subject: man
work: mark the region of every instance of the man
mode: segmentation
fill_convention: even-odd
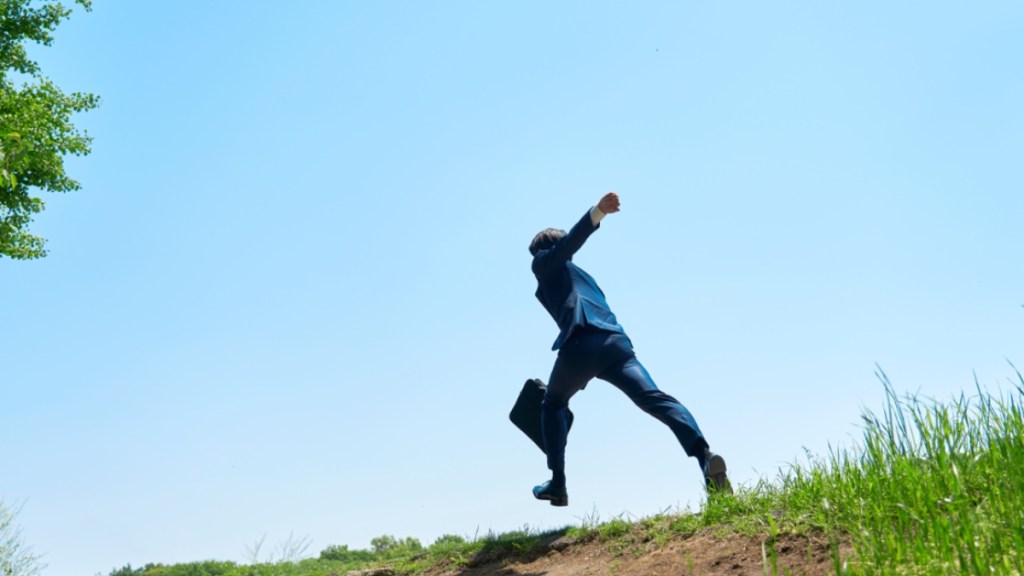
[[[572,257],[599,226],[604,216],[620,211],[620,201],[617,193],[609,192],[567,232],[549,228],[538,233],[531,242],[532,269],[538,283],[536,296],[558,325],[560,332],[552,348],[558,352],[542,405],[542,428],[548,467],[552,472],[552,479],[532,489],[534,496],[555,506],[568,506],[564,459],[568,430],[566,412],[570,398],[595,377],[607,381],[621,390],[639,407],[665,424],[672,430],[688,456],[695,457],[702,471],[709,493],[731,493],[724,459],[710,450],[707,442],[690,412],[676,399],[658,389],[649,374],[636,358],[630,340],[610,309],[604,294],[592,277],[572,262]]]

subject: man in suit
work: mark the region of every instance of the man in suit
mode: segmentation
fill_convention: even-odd
[[[591,276],[572,262],[572,257],[598,228],[603,217],[621,210],[618,194],[608,193],[577,222],[569,232],[549,228],[538,233],[531,242],[532,269],[538,283],[536,297],[557,323],[560,332],[552,348],[558,352],[542,405],[542,426],[548,467],[552,472],[552,479],[532,489],[534,496],[555,506],[568,505],[564,459],[568,430],[566,412],[570,398],[595,377],[607,381],[621,390],[639,407],[668,426],[675,435],[687,455],[697,459],[709,493],[731,493],[724,459],[712,451],[690,412],[676,399],[658,389],[651,377],[635,356],[630,340],[612,312],[601,289]]]

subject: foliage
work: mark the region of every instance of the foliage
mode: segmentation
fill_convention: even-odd
[[[319,557],[322,560],[328,560],[348,563],[359,562],[367,562],[372,561],[375,557],[373,552],[366,550],[349,550],[348,545],[332,545],[321,551]]]
[[[144,576],[221,576],[229,574],[236,568],[236,564],[232,562],[218,561],[204,561],[166,566],[157,566],[149,569],[144,572]]]
[[[108,576],[226,576],[233,573],[237,566],[233,561],[207,561],[167,565],[150,563],[140,568],[132,568],[130,564],[110,572]]]
[[[39,558],[32,553],[31,549],[26,546],[23,540],[20,527],[14,521],[18,510],[9,508],[4,501],[0,499],[0,573],[4,576],[34,576],[40,572],[44,566],[40,563]]]
[[[80,184],[65,174],[64,155],[84,155],[90,152],[91,138],[71,123],[72,114],[96,108],[100,102],[96,95],[77,92],[66,94],[43,74],[38,64],[28,56],[26,44],[30,42],[48,46],[52,43],[54,29],[71,14],[71,9],[60,2],[45,2],[38,6],[31,0],[3,0],[0,4],[0,255],[18,259],[30,259],[45,256],[44,240],[27,230],[33,216],[43,210],[44,202],[33,195],[35,191],[64,192],[80,189]],[[87,10],[91,9],[91,0],[73,0]],[[18,87],[12,76],[28,79]]]
[[[371,540],[371,545],[376,555],[381,558],[386,558],[410,555],[419,553],[423,551],[423,547],[419,540],[410,537],[402,539],[396,539],[392,536],[388,535],[384,535]]]
[[[118,569],[112,570],[109,574],[109,576],[140,576],[146,572],[146,571],[159,566],[151,563],[139,568],[132,568],[130,563]]]
[[[463,545],[467,542],[465,538],[459,535],[445,534],[436,539],[431,548],[439,548]]]

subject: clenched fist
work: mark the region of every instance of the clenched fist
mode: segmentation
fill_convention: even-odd
[[[605,214],[609,214],[617,212],[620,210],[620,201],[618,195],[613,192],[609,192],[601,198],[597,205],[598,209]]]

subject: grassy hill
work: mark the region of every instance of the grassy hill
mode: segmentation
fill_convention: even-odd
[[[882,373],[888,401],[881,414],[865,413],[863,443],[779,472],[777,479],[738,489],[736,496],[710,497],[699,513],[594,522],[546,533],[516,532],[469,540],[447,535],[426,548],[414,539],[375,538],[373,550],[349,550],[344,546],[329,547],[316,559],[237,565],[228,561],[118,569],[110,576],[381,576],[396,575],[421,576],[558,575],[605,574],[616,576],[659,574],[949,574],[1023,575],[1024,569],[1024,379],[1017,371],[1012,393],[995,395],[981,390],[945,402],[897,396]]]

